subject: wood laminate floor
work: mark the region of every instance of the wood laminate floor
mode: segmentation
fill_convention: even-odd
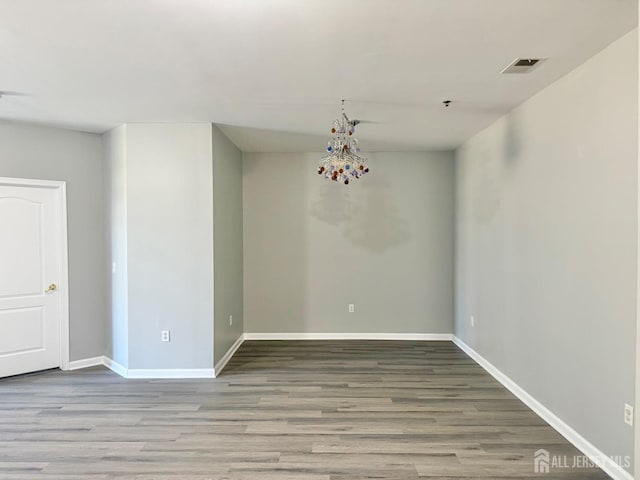
[[[126,380],[101,367],[69,372],[52,371],[0,380],[0,480],[96,479],[177,480],[262,480],[460,479],[603,479],[610,478],[599,469],[552,469],[549,474],[534,474],[533,457],[535,450],[545,448],[553,455],[567,456],[568,462],[579,452],[450,342],[360,341],[245,341],[219,378],[212,380]]]

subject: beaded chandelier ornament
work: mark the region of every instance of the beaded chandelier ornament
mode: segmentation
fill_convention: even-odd
[[[353,137],[358,120],[350,120],[345,113],[344,108],[344,100],[342,100],[342,113],[340,117],[335,120],[331,130],[332,137],[328,144],[327,150],[328,154],[319,161],[318,173],[325,176],[325,178],[340,182],[348,185],[352,180],[357,179],[369,172],[369,168],[366,164],[366,159],[359,154],[360,150],[357,139]]]

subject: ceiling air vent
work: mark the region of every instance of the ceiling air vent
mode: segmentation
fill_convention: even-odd
[[[532,58],[517,58],[501,71],[502,74],[521,73],[529,73],[531,70],[544,61],[544,59]]]

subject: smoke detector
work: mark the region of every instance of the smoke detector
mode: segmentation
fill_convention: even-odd
[[[516,74],[528,73],[534,68],[543,62],[546,59],[534,58],[517,58],[512,62],[505,68],[500,72],[503,74],[507,74],[518,73]]]

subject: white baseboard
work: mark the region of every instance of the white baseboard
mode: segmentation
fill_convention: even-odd
[[[127,378],[128,372],[125,367],[106,356],[98,356],[74,361],[69,363],[69,370],[75,370],[97,366],[104,366],[121,376]]]
[[[108,368],[117,374],[127,379],[127,368],[110,358],[104,355],[104,366]]]
[[[215,378],[215,373],[213,368],[198,368],[196,369],[128,369],[126,377],[130,379],[185,379],[208,378]]]
[[[425,341],[452,341],[452,334],[441,334],[404,333],[244,333],[244,340],[402,340]]]
[[[101,364],[113,371],[115,373],[125,378],[132,379],[171,379],[204,378],[215,378],[214,370],[206,368],[190,369],[129,369],[108,357],[104,356]]]
[[[587,440],[517,384],[459,338],[453,335],[452,341],[471,358],[482,367],[498,381],[579,450],[615,480],[633,480],[633,476],[617,463]]]
[[[214,367],[214,375],[217,376],[219,375],[232,357],[245,340],[245,335],[241,334],[238,338],[225,354]]]
[[[185,369],[129,369],[110,358],[106,356],[99,356],[70,362],[69,370],[74,370],[101,365],[107,367],[115,373],[125,378],[136,379],[164,379],[215,378],[215,370],[211,368]],[[227,353],[223,359],[225,360],[222,369],[239,346],[234,344],[235,349]],[[238,340],[242,340],[241,336]]]
[[[96,366],[104,365],[104,356],[98,356],[69,362],[69,366],[68,370],[74,370],[86,368]]]

